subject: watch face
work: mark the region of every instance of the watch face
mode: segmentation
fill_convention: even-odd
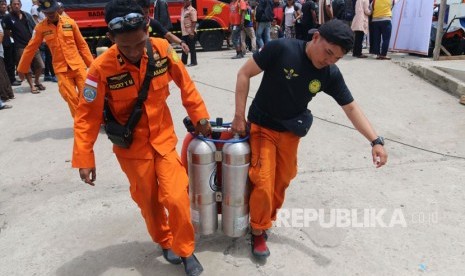
[[[384,145],[384,138],[380,136],[372,142],[372,146],[377,145]]]

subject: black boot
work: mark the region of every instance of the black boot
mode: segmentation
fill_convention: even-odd
[[[189,276],[196,276],[200,275],[203,271],[203,267],[202,266],[197,259],[193,253],[191,256],[187,257],[183,257],[181,258],[185,268],[186,275]]]
[[[180,264],[182,262],[181,258],[174,253],[171,249],[162,249],[163,251],[163,256],[165,259],[167,261],[172,264]]]

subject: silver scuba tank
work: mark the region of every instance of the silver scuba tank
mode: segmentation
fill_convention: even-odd
[[[249,207],[248,209],[249,193],[248,172],[250,161],[250,145],[246,142],[239,142],[235,143],[226,143],[223,148],[222,173],[222,227],[224,234],[230,237],[237,237],[244,236],[247,232],[249,224]],[[234,135],[235,140],[239,139],[239,135]]]
[[[218,214],[216,201],[215,197],[216,187],[215,181],[216,167],[215,157],[216,147],[214,143],[196,138],[191,141],[188,147],[188,165],[189,187],[189,191],[191,214],[191,220],[196,233],[202,235],[208,235],[216,232],[218,225]]]

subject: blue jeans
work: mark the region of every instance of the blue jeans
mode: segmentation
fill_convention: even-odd
[[[257,47],[259,49],[261,48],[270,41],[270,32],[271,22],[258,22],[257,31],[256,33]]]
[[[391,20],[384,20],[382,21],[373,21],[372,23],[373,31],[372,29],[373,39],[373,54],[376,54],[382,56],[386,56],[387,54],[390,40],[392,28],[392,25]],[[381,52],[380,50],[381,47]]]
[[[232,26],[232,30],[231,39],[233,44],[236,50],[237,51],[241,51],[241,39],[240,35],[241,33],[241,29],[239,25],[234,25]]]

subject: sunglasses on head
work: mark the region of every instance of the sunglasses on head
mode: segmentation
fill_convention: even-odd
[[[122,17],[118,17],[114,18],[108,23],[108,27],[111,31],[127,29],[134,29],[140,26],[145,23],[145,16],[141,14],[137,13],[130,13]]]

